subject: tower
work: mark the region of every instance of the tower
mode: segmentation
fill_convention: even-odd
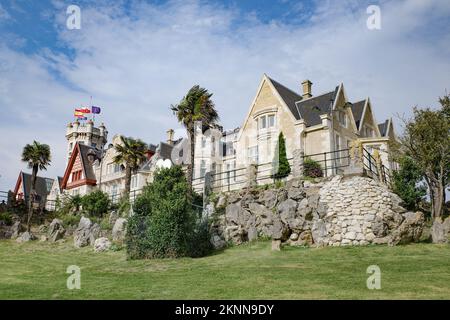
[[[107,141],[107,136],[108,132],[105,127],[103,123],[98,127],[94,127],[94,123],[91,119],[85,123],[81,123],[76,119],[72,124],[72,122],[67,125],[66,135],[67,143],[67,152],[66,163],[69,160],[72,153],[74,147],[77,142],[102,150]]]

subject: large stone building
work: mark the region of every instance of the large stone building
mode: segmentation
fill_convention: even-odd
[[[270,172],[273,165],[279,135],[282,131],[285,138],[287,158],[291,161],[296,150],[320,163],[326,174],[335,174],[348,158],[348,149],[352,141],[359,141],[370,154],[377,150],[385,166],[389,169],[395,169],[395,163],[390,161],[389,152],[390,143],[396,140],[392,119],[378,124],[374,116],[372,105],[369,98],[353,103],[349,101],[343,83],[338,85],[328,92],[314,96],[312,90],[312,81],[306,80],[301,83],[302,92],[297,92],[288,88],[264,74],[259,84],[256,94],[240,127],[229,132],[204,134],[197,129],[194,177],[201,182],[206,172],[211,171],[216,173],[216,183],[227,185],[234,182],[250,164],[258,164],[259,170],[267,172],[259,183],[269,183]],[[219,155],[215,150],[222,150]]]

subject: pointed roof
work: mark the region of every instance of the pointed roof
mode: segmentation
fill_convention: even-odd
[[[70,158],[61,184],[61,188],[64,189],[66,188],[71,171],[76,159],[79,155],[81,160],[82,168],[85,177],[82,181],[91,184],[96,184],[96,179],[92,164],[94,163],[89,160],[90,155],[94,156],[97,160],[102,158],[102,152],[96,148],[82,144],[77,142],[74,148]]]
[[[36,176],[36,181],[36,186],[35,184],[36,193],[43,198],[46,198],[51,189],[54,180],[49,178]],[[16,195],[19,191],[19,187],[22,183],[23,190],[24,197],[28,197],[31,189],[31,174],[25,173],[21,171],[17,180],[14,192]]]
[[[378,126],[381,136],[384,137],[387,135],[389,124],[389,119],[386,120],[382,123],[378,124]]]
[[[366,100],[362,100],[352,104],[351,108],[354,118],[358,131],[360,129],[360,125],[364,109],[365,103],[366,105]]]
[[[338,93],[339,86],[336,86],[334,90],[320,95],[305,99],[301,95],[281,84],[272,78],[268,77],[272,84],[291,112],[296,120],[304,119],[308,127],[316,125],[321,123],[320,115],[330,113],[334,102]]]
[[[296,102],[302,100],[302,96],[298,94],[292,90],[286,87],[273,79],[269,77],[268,77],[279,94],[288,107],[290,111],[291,111],[295,118],[297,120],[301,119],[301,114],[300,116],[299,111],[296,106]]]
[[[305,121],[308,126],[312,126],[317,125],[322,123],[320,116],[324,114],[328,114],[332,111],[333,104],[336,98],[339,86],[336,86],[335,90],[316,96],[300,101],[296,103],[302,117]]]

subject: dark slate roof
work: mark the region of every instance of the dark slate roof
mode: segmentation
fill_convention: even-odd
[[[96,148],[83,144],[79,144],[80,154],[84,168],[85,173],[86,175],[86,179],[95,180],[96,180],[95,174],[92,166],[93,162],[90,162],[88,156],[89,154],[93,154],[96,158],[97,159],[101,159],[101,151]]]
[[[36,193],[40,196],[45,199],[50,191],[54,180],[49,178],[41,177],[37,176],[36,179]],[[29,174],[22,172],[22,183],[24,191],[24,196],[28,198],[31,187],[31,174]]]
[[[316,125],[321,124],[322,120],[320,119],[320,115],[324,114],[328,114],[331,112],[332,106],[336,96],[339,86],[336,86],[335,90],[324,94],[306,99],[302,101],[297,102],[296,104],[301,116],[305,121],[307,126],[312,126]]]
[[[386,120],[382,123],[378,124],[378,126],[380,133],[382,137],[385,137],[387,132],[389,121],[390,120]]]
[[[297,102],[301,100],[302,100],[302,96],[298,94],[290,89],[284,86],[278,82],[270,78],[269,78],[272,83],[277,91],[288,107],[294,116],[296,120],[302,119],[297,108],[296,103]]]
[[[355,122],[358,129],[359,131],[359,127],[361,120],[364,108],[364,106],[366,102],[366,100],[362,100],[352,104],[352,107],[351,107]]]
[[[316,125],[321,123],[320,115],[330,113],[334,101],[338,90],[339,86],[336,86],[335,90],[321,95],[305,99],[299,94],[270,78],[272,83],[294,116],[296,120],[304,119],[308,127]]]

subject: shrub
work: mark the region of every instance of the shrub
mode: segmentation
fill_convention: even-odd
[[[291,170],[287,157],[286,152],[286,148],[285,139],[282,132],[279,134],[278,141],[274,161],[275,171],[273,175],[273,178],[278,180],[288,176],[290,174]]]
[[[64,226],[76,226],[78,225],[80,220],[80,216],[76,215],[71,215],[67,214],[65,215],[59,215],[59,217],[63,223]]]
[[[2,212],[4,213],[0,213],[0,221],[3,221],[6,225],[10,226],[11,224],[12,226],[13,220],[10,213],[6,212]]]
[[[134,206],[134,215],[128,219],[126,240],[127,256],[132,259],[192,256],[205,252],[206,250],[195,248],[203,245],[192,242],[207,237],[199,235],[202,231],[197,225],[197,220],[188,197],[188,185],[183,171],[179,165],[171,168],[159,170],[155,175],[153,183],[143,189],[143,193],[137,197]]]
[[[100,190],[96,190],[82,197],[81,201],[83,208],[89,215],[98,217],[102,217],[107,212],[109,205],[109,200],[108,195]]]
[[[392,188],[394,193],[398,194],[405,203],[406,208],[410,210],[419,210],[419,203],[423,200],[426,195],[426,187],[419,185],[423,178],[423,174],[414,162],[413,159],[407,156],[401,156],[398,160],[401,169],[397,171],[393,171],[393,177]]]
[[[319,163],[316,161],[310,158],[305,158],[303,165],[303,175],[306,177],[314,178],[323,177],[323,172],[321,167]]]

